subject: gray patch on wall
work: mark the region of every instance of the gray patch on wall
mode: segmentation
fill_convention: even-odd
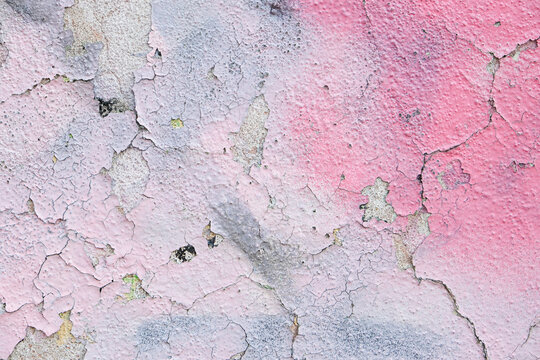
[[[201,341],[206,342],[210,341],[216,333],[225,329],[231,324],[231,319],[219,315],[217,316],[175,316],[148,321],[142,324],[137,330],[137,346],[141,358],[149,358],[158,353],[162,355],[166,352],[165,348],[171,344],[177,349],[184,344],[193,344]],[[289,327],[291,320],[284,316],[270,315],[261,315],[247,318],[234,319],[236,323],[241,323],[246,335],[245,341],[248,345],[242,359],[246,360],[253,359],[278,359],[290,354],[290,349],[292,338],[292,333]]]
[[[9,54],[9,50],[5,45],[5,44],[2,40],[2,27],[0,22],[0,67],[2,67],[2,64],[6,61]]]
[[[325,359],[368,359],[373,360],[392,359],[409,360],[416,359],[421,360],[442,359],[444,347],[443,339],[436,334],[421,328],[384,322],[375,322],[371,319],[339,318],[324,318],[314,317],[308,321],[302,321],[301,334],[304,338],[303,354],[294,352],[299,358],[308,353],[316,353]]]
[[[253,318],[243,326],[247,334],[247,342],[249,346],[242,358],[244,360],[275,359],[280,359],[287,358],[290,354],[290,350],[292,342],[293,333],[290,328],[291,324],[291,320],[283,316],[262,316]]]
[[[247,207],[241,204],[239,200],[233,197],[228,197],[217,202],[214,208],[217,218],[211,222],[215,230],[234,243],[247,255],[254,267],[256,272],[264,276],[268,283],[274,287],[287,284],[289,280],[288,273],[290,269],[300,265],[300,261],[294,252],[288,248],[283,246],[275,239],[264,236],[260,224]]]
[[[168,319],[164,319],[162,320],[155,320],[143,323],[137,330],[137,347],[140,352],[148,352],[152,350],[160,347],[167,342],[172,328],[172,322]]]
[[[5,0],[8,5],[14,10],[26,19],[38,22],[46,22],[58,20],[57,15],[58,11],[63,8],[58,1],[52,0]]]

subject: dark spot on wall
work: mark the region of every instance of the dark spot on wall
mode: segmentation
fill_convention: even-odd
[[[283,11],[279,3],[273,3],[271,4],[270,5],[270,14],[273,15],[283,15]]]
[[[186,262],[191,260],[197,255],[194,246],[193,246],[189,244],[187,245],[179,248],[179,249],[172,252],[170,259],[178,263]]]
[[[217,246],[216,241],[216,236],[214,236],[209,239],[208,240],[208,247],[211,248],[215,248],[213,247]]]
[[[406,121],[404,122],[408,122],[413,118],[421,114],[419,109],[415,109],[411,114],[404,114],[400,113],[397,115],[401,118],[399,119]]]
[[[256,8],[260,9],[271,15],[271,17],[278,19],[279,21],[283,21],[291,18],[291,14],[293,10],[294,3],[287,0],[251,0],[251,4]]]
[[[204,228],[202,234],[207,241],[208,247],[211,248],[217,247],[223,240],[224,239],[222,235],[215,233],[211,230],[211,222],[209,222]]]
[[[111,113],[119,113],[123,112],[127,109],[126,105],[121,102],[117,99],[113,99],[107,100],[98,98],[99,104],[99,112],[102,117],[106,117],[107,116]]]

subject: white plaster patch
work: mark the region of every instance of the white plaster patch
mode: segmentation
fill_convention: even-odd
[[[231,148],[235,160],[243,165],[245,172],[248,173],[253,165],[261,166],[263,146],[267,131],[265,127],[265,123],[270,113],[268,105],[262,94],[254,99],[249,108],[248,113],[238,132],[232,134],[233,140],[235,145]]]
[[[134,148],[129,148],[124,151],[114,156],[111,168],[108,172],[112,179],[112,192],[119,197],[121,206],[124,211],[128,212],[138,205],[141,199],[147,183],[150,171],[147,163],[142,155],[142,151]]]
[[[151,26],[151,7],[150,0],[110,1],[75,0],[75,4],[66,9],[64,17],[65,27],[73,31],[74,43],[68,50],[68,54],[79,55],[85,52],[86,45],[99,42],[104,44],[99,56],[99,71],[94,81],[96,97],[107,100],[115,99],[129,108],[134,108],[134,99],[132,91],[134,80],[133,72],[146,64],[146,56],[150,49],[148,45],[148,36]]]
[[[374,185],[365,187],[362,191],[362,195],[368,196],[370,201],[366,204],[362,204],[360,208],[365,210],[363,217],[363,221],[366,222],[374,218],[383,222],[392,223],[396,219],[397,215],[391,205],[387,203],[386,198],[388,194],[388,182],[383,181],[381,178],[377,178]]]

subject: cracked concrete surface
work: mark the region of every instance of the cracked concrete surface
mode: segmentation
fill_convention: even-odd
[[[151,4],[150,0],[124,1],[110,1],[75,0],[64,12],[64,27],[73,33],[73,42],[66,49],[67,56],[77,56],[90,51],[89,44],[101,43],[102,47],[99,51],[98,70],[93,80],[95,97],[107,101],[114,100],[126,108],[133,109],[135,104],[132,88],[134,83],[134,71],[146,65],[146,56],[149,51],[148,38],[151,28]]]
[[[412,1],[293,0],[183,1],[0,0],[0,355],[0,359],[341,359],[449,359],[530,360],[538,358],[539,261],[538,140],[540,136],[538,5],[530,1],[457,0],[423,3]]]

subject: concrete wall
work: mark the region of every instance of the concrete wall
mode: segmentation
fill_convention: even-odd
[[[533,1],[287,0],[0,0],[0,359],[450,359],[531,360],[540,357],[539,313],[540,247],[538,147],[540,135],[539,61],[540,3]]]

